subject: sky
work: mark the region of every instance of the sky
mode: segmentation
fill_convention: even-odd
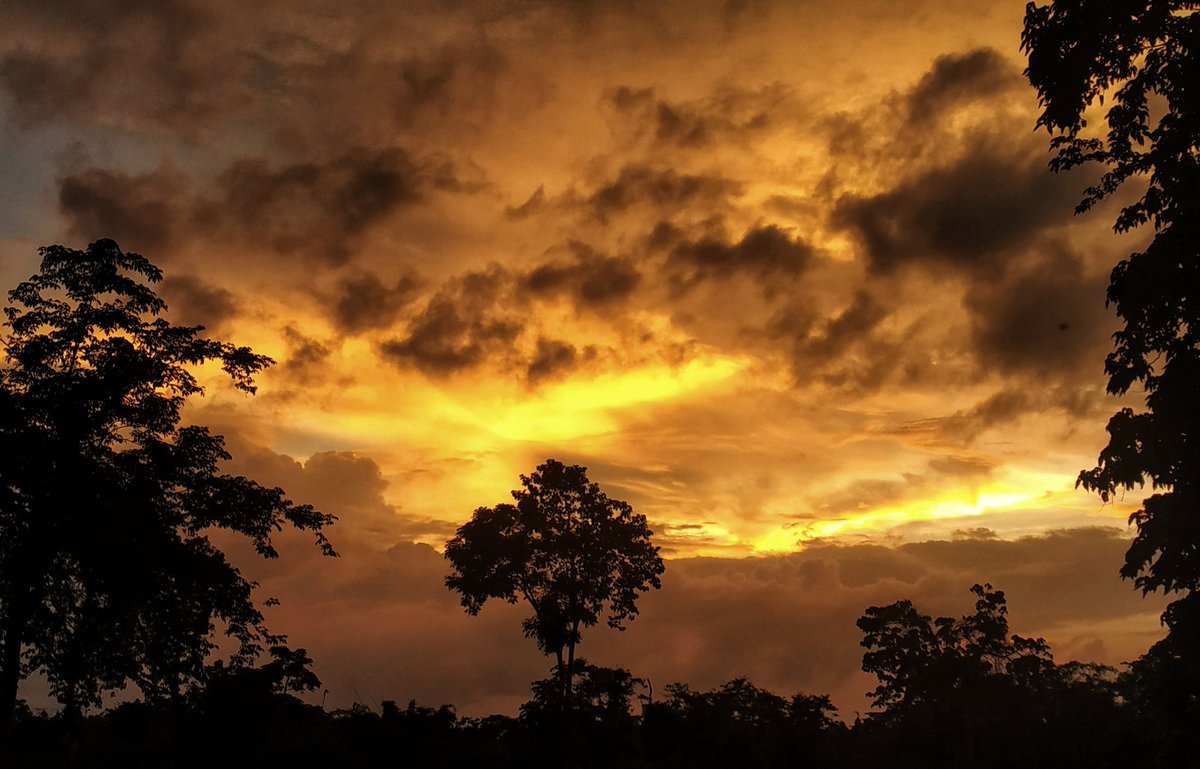
[[[779,693],[831,693],[844,718],[867,707],[855,619],[868,607],[910,597],[926,614],[966,614],[975,581],[1007,591],[1013,632],[1046,637],[1059,658],[1114,663],[1135,658],[1161,635],[1158,602],[1117,578],[1135,495],[1106,505],[1073,484],[1105,444],[1105,421],[1123,403],[1104,393],[1103,363],[1117,320],[1104,301],[1109,271],[1143,236],[1110,231],[1120,196],[1083,217],[1072,214],[1091,172],[1054,176],[1018,45],[1025,0],[616,2],[306,0],[236,3],[225,0],[5,0],[0,6],[0,282],[9,287],[36,271],[38,246],[110,238],[162,266],[169,317],[276,359],[251,398],[202,370],[207,389],[186,417],[226,435],[231,468],[340,517],[328,534],[342,557],[323,560],[303,537],[281,534],[283,558],[264,564],[241,542],[225,543],[238,564],[282,605],[269,611],[272,628],[311,652],[332,708],[391,699],[455,704],[463,714],[512,713],[550,664],[520,632],[520,608],[493,604],[469,618],[444,586],[443,544],[477,507],[497,505],[545,458],[586,466],[591,480],[647,517],[668,569],[627,631],[589,630],[580,649],[595,664],[622,665],[657,687],[676,680],[705,689],[741,674]]]

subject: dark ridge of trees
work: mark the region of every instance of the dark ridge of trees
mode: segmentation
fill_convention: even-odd
[[[1144,592],[1160,591],[1181,596],[1162,615],[1169,634],[1134,665],[1145,688],[1139,701],[1147,708],[1156,696],[1158,705],[1143,715],[1160,738],[1161,751],[1185,766],[1200,752],[1200,408],[1200,194],[1200,4],[1184,0],[1055,0],[1047,5],[1028,4],[1021,47],[1028,56],[1027,76],[1038,93],[1042,109],[1037,125],[1050,133],[1056,171],[1097,163],[1104,173],[1098,183],[1088,188],[1076,211],[1081,213],[1114,195],[1132,179],[1141,194],[1121,209],[1113,226],[1118,233],[1149,226],[1153,233],[1148,247],[1121,260],[1112,271],[1107,300],[1123,323],[1105,363],[1109,392],[1120,396],[1139,389],[1144,395],[1144,411],[1122,408],[1108,422],[1109,439],[1094,468],[1082,471],[1077,482],[1107,501],[1120,492],[1149,485],[1153,491],[1129,520],[1138,529],[1120,574]],[[1096,105],[1106,105],[1104,128],[1089,127],[1085,114]]]
[[[159,317],[166,306],[151,287],[162,279],[161,271],[141,255],[122,252],[115,242],[101,239],[81,251],[58,246],[43,247],[40,271],[9,292],[0,339],[4,353],[0,368],[0,748],[16,707],[19,682],[33,672],[44,676],[67,721],[77,721],[106,694],[133,684],[148,703],[182,704],[194,689],[228,684],[268,648],[273,659],[259,675],[279,677],[285,690],[316,686],[305,651],[287,649],[284,638],[270,633],[251,594],[254,587],[206,536],[220,528],[246,536],[262,557],[277,557],[271,534],[287,525],[310,532],[324,554],[335,555],[323,531],[334,518],[287,499],[283,491],[221,472],[220,463],[228,458],[222,438],[197,425],[181,425],[181,409],[188,398],[202,392],[191,368],[207,362],[219,363],[237,389],[254,393],[254,376],[273,361],[248,349],[201,336],[202,327],[178,327]],[[230,638],[235,646],[231,659],[212,664],[218,630]]]
[[[572,701],[564,707],[557,668],[532,686],[531,697],[516,717],[461,718],[452,706],[431,707],[386,701],[377,709],[361,705],[330,712],[301,701],[293,694],[316,685],[303,652],[280,648],[262,665],[222,668],[178,703],[138,700],[86,718],[52,717],[19,708],[6,767],[254,766],[337,767],[528,767],[533,766],[683,768],[976,769],[1021,766],[1059,769],[1176,768],[1184,765],[1160,741],[1162,726],[1145,720],[1161,702],[1154,688],[1170,682],[1136,664],[1123,672],[1089,663],[1056,664],[1042,641],[1009,634],[1005,594],[986,585],[975,585],[975,611],[958,618],[926,616],[906,600],[866,610],[858,623],[863,632],[863,668],[878,677],[877,710],[849,725],[840,720],[827,695],[780,696],[739,677],[704,692],[682,683],[668,684],[659,698],[650,697],[650,686],[625,669],[600,667],[577,659]]]
[[[534,639],[542,653],[555,656],[560,707],[573,707],[573,686],[577,671],[575,653],[583,628],[592,627],[606,614],[608,626],[619,630],[639,613],[636,604],[639,593],[660,587],[664,565],[644,516],[635,513],[627,503],[607,497],[586,475],[586,468],[549,459],[528,476],[520,475],[522,488],[511,492],[516,505],[503,503],[492,508],[480,507],[446,544],[445,556],[454,570],[446,580],[447,587],[460,594],[463,607],[475,616],[490,598],[512,603],[527,602],[534,613],[522,623],[526,636]]]

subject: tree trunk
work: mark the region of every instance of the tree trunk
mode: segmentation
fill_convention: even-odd
[[[562,649],[558,647],[555,651],[557,663],[556,669],[559,680],[560,709],[565,709],[565,704],[567,700],[568,685],[567,668],[564,661]]]
[[[3,643],[0,649],[0,741],[7,737],[14,717],[20,677],[21,650],[27,613],[19,601],[14,601],[4,622]]]
[[[568,642],[568,656],[566,676],[565,695],[564,701],[568,706],[571,702],[572,696],[574,668],[576,639],[578,635],[578,629],[579,621],[575,620]]]

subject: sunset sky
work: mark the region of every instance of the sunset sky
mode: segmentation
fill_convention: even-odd
[[[7,0],[0,4],[0,279],[5,290],[37,270],[37,246],[110,238],[162,266],[169,317],[276,358],[253,399],[224,386],[217,371],[187,417],[223,433],[235,458],[230,467],[341,518],[329,534],[342,558],[322,560],[302,537],[286,536],[281,560],[264,564],[235,541],[229,551],[281,606],[269,611],[273,627],[314,656],[332,708],[391,699],[456,704],[462,713],[512,712],[550,665],[520,633],[520,607],[490,606],[472,619],[445,588],[441,546],[478,506],[505,502],[518,477],[549,457],[587,466],[591,480],[647,517],[668,562],[662,591],[642,598],[642,614],[623,635],[596,628],[583,637],[582,654],[662,684],[680,680],[704,689],[740,674],[780,693],[832,693],[845,718],[866,707],[855,618],[868,606],[911,597],[926,613],[966,613],[971,583],[988,581],[1008,593],[1014,632],[1047,637],[1061,660],[1130,660],[1160,636],[1157,602],[1117,579],[1133,497],[1108,506],[1073,485],[1104,444],[1104,422],[1120,404],[1104,393],[1103,361],[1117,320],[1103,302],[1111,266],[1140,241],[1110,231],[1118,200],[1073,217],[1088,172],[1053,176],[1018,45],[1025,0],[565,2]]]

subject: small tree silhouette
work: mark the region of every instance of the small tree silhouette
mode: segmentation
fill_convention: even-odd
[[[664,567],[644,517],[634,513],[627,503],[609,498],[586,478],[586,468],[549,459],[528,476],[520,476],[523,488],[511,492],[516,503],[479,508],[446,544],[446,557],[455,569],[445,585],[461,594],[462,605],[474,616],[491,597],[513,603],[527,601],[534,613],[522,623],[527,637],[534,638],[543,654],[554,655],[564,704],[571,699],[576,646],[581,640],[581,628],[592,627],[607,612],[607,624],[617,630],[637,614],[637,594],[659,586]]]

